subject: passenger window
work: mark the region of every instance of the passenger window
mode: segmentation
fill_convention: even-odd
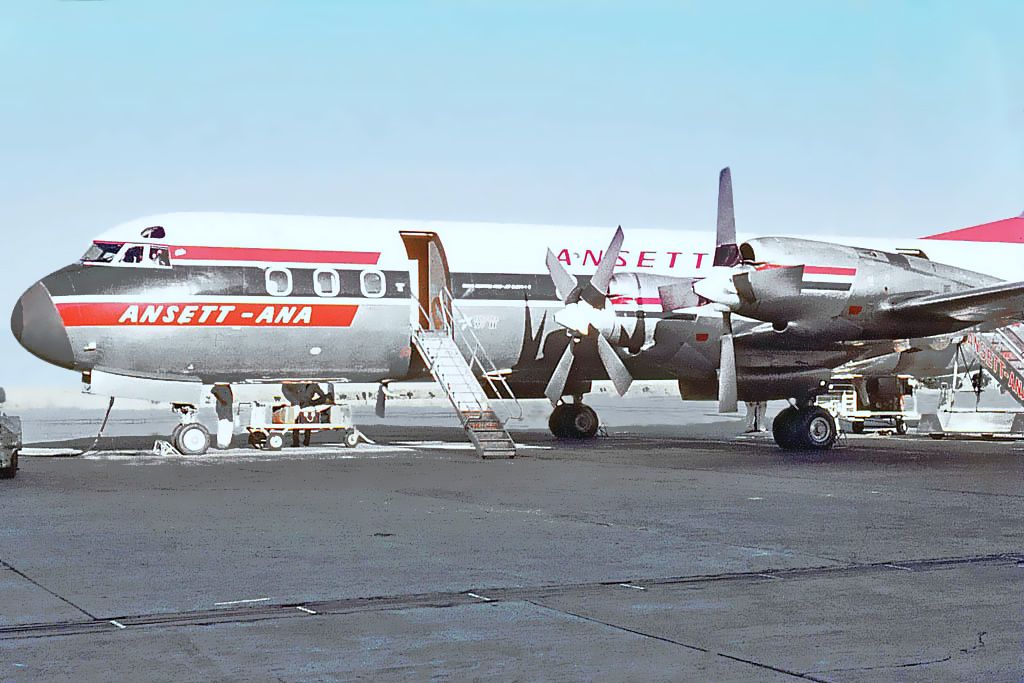
[[[383,272],[376,270],[366,270],[361,273],[360,284],[362,294],[367,297],[374,298],[381,298],[385,293],[385,278]]]
[[[314,274],[314,290],[317,295],[321,297],[332,297],[337,296],[340,291],[340,277],[336,270],[330,269],[317,269]]]
[[[292,277],[291,273],[287,268],[275,267],[270,267],[265,272],[265,281],[266,291],[273,296],[287,296],[291,294],[292,290]]]

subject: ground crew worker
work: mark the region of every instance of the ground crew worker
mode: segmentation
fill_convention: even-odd
[[[753,433],[767,431],[765,424],[765,415],[767,406],[767,402],[761,401],[745,401],[746,409],[747,426],[746,433]]]

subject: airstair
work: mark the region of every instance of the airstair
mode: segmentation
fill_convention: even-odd
[[[987,332],[976,332],[968,334],[961,343],[975,352],[977,359],[977,369],[972,371],[960,349],[954,359],[952,385],[944,387],[938,413],[922,415],[917,431],[928,433],[937,438],[946,433],[1024,436],[1024,410],[981,408],[983,388],[982,370],[991,377],[1001,390],[1024,408],[1024,328],[1019,323]],[[974,393],[974,407],[957,407],[957,395],[967,392]],[[961,375],[968,381],[961,382]]]
[[[1019,404],[1024,406],[1024,335],[1024,329],[1019,323],[995,330],[990,333],[976,333],[968,336],[968,343],[972,345],[976,351],[981,365],[996,382]]]
[[[413,342],[427,366],[428,370],[445,393],[458,414],[461,423],[478,454],[484,459],[516,457],[516,446],[504,425],[510,419],[522,419],[522,409],[502,374],[490,360],[474,331],[471,322],[454,305],[451,294],[447,290],[443,290],[428,312],[421,307],[421,312],[435,324],[431,330],[418,325],[413,332]],[[503,399],[504,417],[500,416],[491,405],[487,391],[481,382],[485,383],[493,397]],[[462,349],[468,351],[468,360]]]

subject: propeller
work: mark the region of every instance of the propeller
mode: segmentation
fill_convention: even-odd
[[[607,338],[614,333],[617,326],[614,312],[607,304],[607,293],[625,236],[620,225],[603,255],[595,273],[587,284],[581,286],[573,275],[568,272],[550,249],[547,253],[546,264],[558,296],[566,305],[554,315],[555,321],[565,329],[570,338],[570,342],[559,359],[545,389],[545,396],[555,405],[562,398],[575,357],[576,351],[585,340],[593,340],[598,356],[617,392],[621,395],[627,391],[632,381],[631,375]]]
[[[719,390],[719,413],[737,413],[737,382],[735,349],[730,307],[721,303],[715,296],[710,296],[700,289],[710,289],[710,294],[717,294],[716,288],[731,302],[732,294],[739,300],[739,294],[732,277],[732,269],[742,261],[736,239],[735,218],[730,167],[726,167],[720,172],[716,234],[716,247],[714,255],[712,276],[728,271],[728,276],[723,283],[720,278],[711,278],[713,282],[705,284],[707,278],[694,286],[694,292],[708,299],[721,309],[723,326],[720,338]]]
[[[720,413],[732,413],[738,411],[737,394],[736,360],[730,312],[723,312],[723,328],[720,340],[721,348],[719,374],[719,391],[718,396]]]

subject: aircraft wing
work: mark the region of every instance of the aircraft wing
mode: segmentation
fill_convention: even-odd
[[[1006,324],[1024,319],[1024,282],[1008,282],[959,292],[936,294],[912,299],[887,306],[887,311],[892,314],[917,318],[944,318],[973,323],[991,323]]]

